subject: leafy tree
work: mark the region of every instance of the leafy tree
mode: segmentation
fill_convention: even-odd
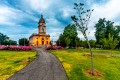
[[[9,40],[5,40],[1,43],[4,45],[10,45]]]
[[[65,47],[66,46],[65,41],[63,34],[60,34],[59,39],[57,41],[57,45]]]
[[[88,48],[88,45],[86,40],[80,40],[80,46],[86,48]]]
[[[90,43],[92,48],[95,48],[95,45],[96,41],[94,40],[89,40]]]
[[[2,46],[4,41],[9,39],[9,37],[8,36],[3,34],[4,33],[0,33],[0,46],[2,43]]]
[[[57,45],[59,45],[59,43],[60,43],[61,46],[67,47],[66,46],[73,47],[77,46],[75,45],[75,40],[77,38],[77,30],[76,30],[76,27],[74,25],[71,25],[71,24],[67,25],[64,30],[63,34],[60,35],[58,41],[57,41]],[[60,42],[59,42],[60,41]]]
[[[19,40],[19,45],[26,46],[24,45],[28,46],[29,44],[29,40],[26,38],[22,38],[20,39]]]
[[[106,38],[103,39],[103,44],[105,49],[111,49],[111,50],[115,49],[119,42],[116,37],[115,40],[113,37],[115,36],[112,36],[109,32],[108,39]]]
[[[113,38],[114,36],[113,37],[110,33],[108,37],[108,42],[111,49],[111,50],[114,49],[115,49],[119,42],[116,37],[115,39]]]
[[[104,49],[111,49],[111,53],[112,55],[112,50],[115,49],[119,42],[116,37],[115,40],[113,37],[115,36],[112,36],[109,32],[108,39],[106,38],[103,39],[103,45]]]
[[[76,37],[75,42],[76,47],[80,46],[80,38]]]
[[[93,55],[90,44],[88,38],[86,34],[86,32],[88,29],[88,23],[91,16],[92,11],[93,13],[93,9],[91,10],[92,9],[85,10],[84,8],[84,4],[80,3],[74,3],[74,9],[75,9],[77,13],[78,14],[71,17],[75,24],[75,26],[77,29],[77,30],[81,31],[83,35],[86,40],[90,50],[91,57],[92,71],[92,75],[94,75],[94,68]]]
[[[2,44],[5,45],[17,45],[17,42],[13,40],[4,40]]]
[[[66,46],[69,47],[70,42],[70,38],[68,37],[66,37],[65,40]]]
[[[110,47],[109,48],[109,43],[107,39],[105,38],[100,41],[103,43],[103,48],[105,49],[109,49]]]
[[[17,45],[17,41],[11,40],[9,40],[10,45]]]
[[[120,26],[114,26],[114,22],[108,21],[104,18],[102,19],[100,18],[98,22],[95,26],[96,30],[95,35],[97,42],[97,44],[101,44],[99,45],[103,44],[101,43],[101,39],[106,38],[108,38],[109,35],[107,34],[110,34],[114,36],[113,38],[115,38],[113,39],[120,37],[118,36],[120,32]]]

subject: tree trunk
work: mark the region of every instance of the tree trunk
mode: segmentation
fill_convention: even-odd
[[[92,70],[92,75],[94,75],[94,62],[92,50],[89,42],[87,36],[85,37],[86,39],[90,50],[91,58]]]

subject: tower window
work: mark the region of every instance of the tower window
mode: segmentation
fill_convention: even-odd
[[[42,32],[44,32],[44,29],[42,27]]]

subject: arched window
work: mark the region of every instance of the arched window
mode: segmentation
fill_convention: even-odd
[[[44,28],[42,28],[42,32],[44,32]]]
[[[44,40],[44,38],[41,39]]]

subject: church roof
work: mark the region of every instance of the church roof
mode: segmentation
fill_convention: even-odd
[[[43,36],[50,37],[50,35],[49,34],[45,35],[47,34],[41,34],[33,33],[29,38],[29,39],[35,36]]]
[[[40,17],[39,23],[45,23],[45,21],[43,17],[43,15],[41,15],[41,19]]]

